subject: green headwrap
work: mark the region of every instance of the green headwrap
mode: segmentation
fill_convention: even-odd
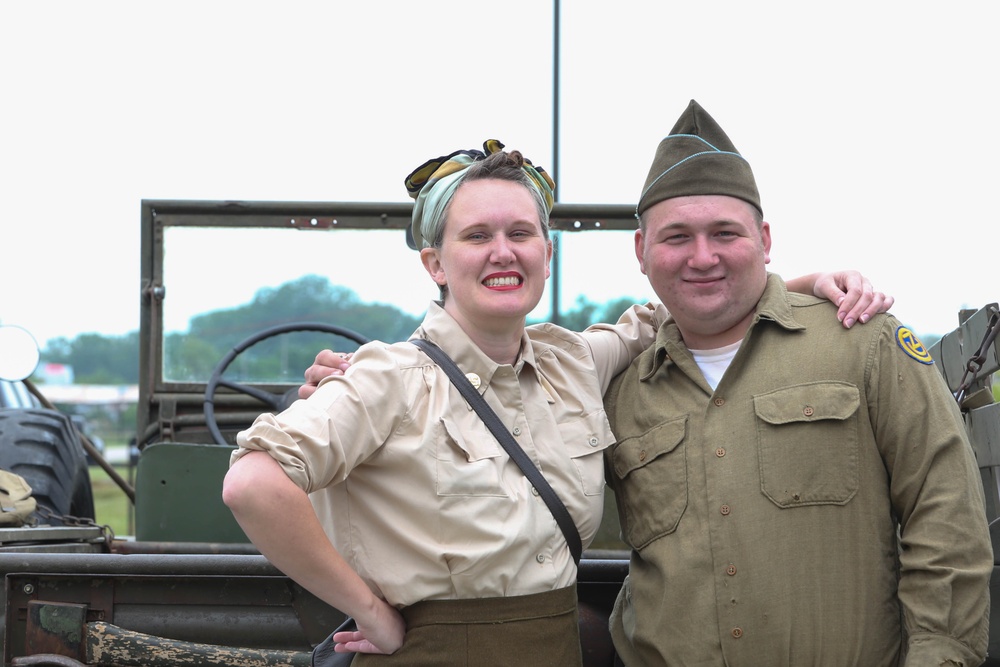
[[[758,190],[750,165],[739,153],[722,128],[696,101],[691,100],[688,107],[678,120],[668,136],[659,144],[636,210],[637,216],[655,204],[673,197],[696,195],[727,195],[747,201],[762,212]]]
[[[415,200],[411,224],[406,233],[406,240],[409,247],[418,250],[431,245],[436,237],[447,207],[464,176],[468,167],[492,154],[502,150],[505,146],[496,139],[484,141],[483,150],[461,150],[426,161],[407,176],[404,181],[409,196]],[[534,166],[525,158],[523,168],[544,199],[547,209],[552,212],[554,183],[544,169]]]

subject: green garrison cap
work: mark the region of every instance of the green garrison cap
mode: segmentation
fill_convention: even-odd
[[[747,201],[762,212],[758,190],[750,165],[739,153],[722,128],[695,100],[691,100],[687,108],[678,120],[668,136],[663,139],[657,149],[635,213],[639,215],[652,206],[668,198],[696,195],[727,195]]]

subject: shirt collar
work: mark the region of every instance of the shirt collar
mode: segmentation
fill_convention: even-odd
[[[479,392],[483,393],[500,366],[483,352],[478,347],[444,308],[442,302],[434,300],[430,303],[423,322],[413,335],[426,338],[436,344],[451,357],[465,374],[473,373],[480,378]],[[514,372],[520,374],[525,364],[537,369],[533,348],[525,330],[522,334],[519,354],[513,365]]]
[[[778,275],[769,273],[764,291],[755,309],[755,314],[744,340],[748,337],[750,331],[762,320],[771,321],[788,331],[802,330],[806,327],[795,319],[785,283]],[[683,351],[689,354],[674,319],[670,317],[660,326],[651,354],[640,357],[639,375],[641,380],[647,379],[657,372],[664,364]]]

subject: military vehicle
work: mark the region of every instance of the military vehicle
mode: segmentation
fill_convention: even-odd
[[[134,484],[120,477],[95,448],[72,429],[47,432],[45,440],[70,459],[65,472],[51,475],[72,489],[77,479],[71,473],[87,454],[105,468],[134,505],[135,535],[115,537],[93,521],[92,508],[64,499],[50,522],[46,517],[34,526],[0,528],[3,630],[0,645],[4,665],[309,665],[310,652],[344,617],[277,571],[253,548],[221,500],[221,487],[236,433],[263,411],[279,410],[291,400],[316,352],[325,346],[345,352],[397,325],[398,341],[414,329],[403,311],[387,307],[416,299],[424,306],[435,295],[403,241],[411,204],[172,201],[142,201],[141,274],[139,282],[141,365],[135,444],[139,453]],[[990,391],[992,374],[998,369],[996,303],[979,311],[961,313],[961,326],[933,347],[942,372],[961,400],[982,470],[990,520],[1000,515],[997,478],[1000,417]],[[581,561],[579,583],[581,633],[586,667],[614,664],[606,620],[628,568],[628,553],[617,537],[617,514],[609,492],[601,535]],[[568,263],[594,242],[604,247],[616,242],[627,253],[635,224],[633,207],[557,204],[551,221],[558,234],[557,256]],[[297,300],[306,291],[326,288],[328,281],[357,291],[358,301],[387,305],[378,333],[369,329],[376,311],[367,308],[359,321],[347,307],[336,314],[312,311]],[[34,411],[60,421],[37,387],[30,386],[40,405],[0,409],[0,451],[8,448],[10,437],[3,432],[4,411]],[[1000,624],[991,635],[991,651],[1000,657]],[[338,292],[349,304],[356,297]]]
[[[409,288],[423,308],[438,291],[420,276],[416,259],[403,241],[411,204],[145,201],[141,205],[140,347],[141,365],[135,442],[139,453],[134,483],[115,477],[134,505],[135,535],[114,537],[93,522],[92,510],[77,524],[0,529],[0,572],[4,573],[2,664],[175,665],[200,664],[249,665],[308,665],[310,652],[343,617],[275,570],[251,545],[221,500],[221,487],[236,433],[263,411],[276,410],[293,399],[304,370],[323,346],[348,352],[375,335],[361,321],[354,330],[323,313],[295,307],[296,293],[326,287],[317,275],[361,292],[366,302],[397,304]],[[581,610],[589,665],[610,664],[611,651],[605,620],[628,566],[621,551],[589,551],[581,570]],[[625,250],[634,221],[631,208],[558,205],[552,224],[568,232],[588,229],[619,230]],[[396,341],[410,334],[419,318],[407,321],[402,312],[386,307],[383,319],[396,326]],[[62,449],[106,463],[71,430]],[[305,279],[298,292],[282,287]],[[76,507],[64,504],[57,514],[70,514]],[[275,319],[261,322],[255,309]],[[613,530],[609,546],[618,547]]]
[[[7,326],[0,329],[0,462],[0,468],[19,474],[29,482],[35,499],[51,511],[48,520],[57,523],[65,523],[64,515],[85,519],[94,519],[94,506],[87,462],[87,453],[73,419],[43,403],[44,399],[21,381],[33,371],[38,359],[38,349],[30,332],[15,326]]]

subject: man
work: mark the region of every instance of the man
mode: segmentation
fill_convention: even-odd
[[[672,316],[659,330],[656,342],[614,381],[604,401],[618,442],[607,451],[608,481],[615,491],[624,538],[632,548],[629,576],[618,598],[610,625],[616,648],[625,666],[786,666],[979,665],[984,659],[988,636],[989,580],[993,560],[978,469],[956,405],[929,356],[910,331],[889,315],[878,315],[866,326],[847,329],[835,324],[827,301],[787,292],[782,279],[766,272],[771,240],[751,168],[716,122],[693,100],[657,150],[639,204],[635,249],[641,269]]]

